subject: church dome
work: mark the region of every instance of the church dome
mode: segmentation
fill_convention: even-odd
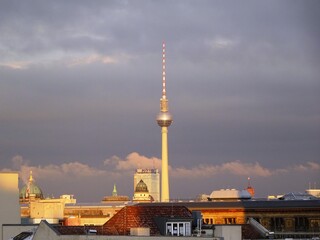
[[[141,179],[138,184],[137,184],[135,189],[133,198],[133,202],[152,202],[154,201],[153,197],[149,194],[148,188],[147,186],[142,179]]]
[[[149,192],[147,186],[142,179],[141,179],[137,185],[136,184],[135,192]]]
[[[20,199],[25,200],[29,199],[31,196],[35,198],[36,199],[41,199],[45,198],[43,196],[42,190],[34,183],[33,175],[32,177],[32,172],[31,170],[28,183],[23,186],[20,191],[19,195]]]

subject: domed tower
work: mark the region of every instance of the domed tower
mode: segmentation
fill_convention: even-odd
[[[153,202],[154,200],[150,194],[147,186],[142,179],[141,179],[138,184],[137,184],[134,192],[133,201],[136,202]]]
[[[169,201],[170,198],[169,193],[169,188],[168,165],[168,128],[171,124],[173,120],[171,115],[168,110],[168,100],[166,96],[166,82],[165,59],[165,43],[163,43],[162,54],[162,97],[160,100],[160,112],[157,117],[157,122],[160,127],[161,127],[162,137],[162,159],[161,182],[161,202],[165,202]]]
[[[33,201],[37,199],[44,199],[42,191],[35,183],[34,179],[32,175],[32,171],[30,171],[30,174],[28,183],[24,185],[21,189],[19,194],[20,202],[28,202]]]

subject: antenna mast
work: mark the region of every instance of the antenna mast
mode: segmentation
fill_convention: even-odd
[[[163,42],[162,47],[162,98],[165,99],[166,99],[166,73],[165,71],[166,65],[165,46],[165,42]]]
[[[166,61],[165,46],[165,42],[163,42],[162,47],[162,98],[160,100],[160,111],[163,112],[168,112],[168,101],[166,95]]]

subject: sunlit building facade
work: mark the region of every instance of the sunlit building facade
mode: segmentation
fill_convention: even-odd
[[[154,201],[159,202],[160,200],[160,177],[159,170],[157,169],[136,169],[136,171],[134,175],[134,183],[133,188],[135,192],[135,190],[137,185],[142,179],[144,183],[145,183],[148,189],[149,193],[152,197]]]
[[[0,172],[0,203],[1,201],[0,208],[0,240],[3,236],[2,229],[3,231],[2,224],[16,224],[20,223],[20,215],[19,198],[18,177],[18,173],[14,172]]]

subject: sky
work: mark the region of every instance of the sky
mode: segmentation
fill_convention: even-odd
[[[115,183],[119,195],[133,196],[133,175],[136,168],[161,168],[161,128],[156,124],[162,85],[162,42],[166,41],[166,59],[167,93],[169,108],[174,120],[168,132],[170,193],[171,199],[188,199],[223,188],[245,189],[249,176],[257,197],[294,192],[301,192],[310,187],[320,187],[320,27],[320,1],[254,1],[168,0],[66,1],[60,0],[54,1],[32,0],[28,1],[0,0],[0,170],[20,172],[20,187],[26,182],[31,170],[37,184],[47,197],[58,197],[63,194],[73,194],[79,202],[99,202],[105,196],[111,194]]]

